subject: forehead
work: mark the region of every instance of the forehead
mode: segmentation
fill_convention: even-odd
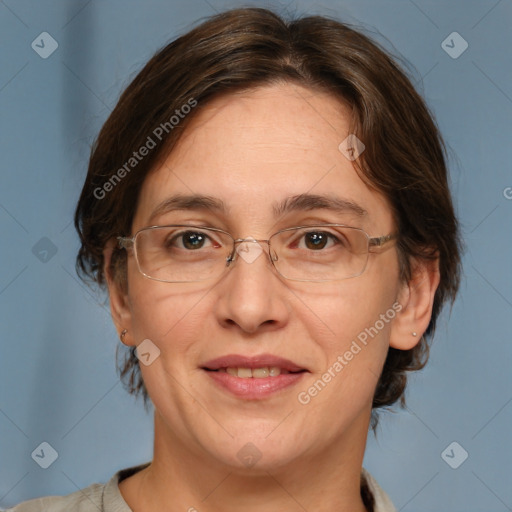
[[[383,196],[368,188],[357,174],[353,165],[338,148],[340,144],[350,133],[350,110],[333,96],[291,84],[276,84],[219,98],[204,106],[188,126],[179,142],[163,163],[153,169],[144,182],[134,223],[139,228],[146,224],[157,206],[172,195],[204,195],[220,199],[226,207],[225,213],[235,218],[256,220],[261,223],[271,221],[276,214],[276,205],[281,204],[291,197],[306,194],[336,198],[356,204],[367,211],[365,227],[391,226],[390,208]]]

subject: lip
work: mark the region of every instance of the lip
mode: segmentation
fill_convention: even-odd
[[[213,380],[216,385],[238,398],[249,400],[261,400],[298,383],[309,371],[290,360],[268,354],[263,354],[251,357],[233,354],[209,361],[201,366],[207,376]],[[214,371],[222,368],[237,367],[254,369],[275,366],[293,373],[281,374],[275,377],[255,378],[241,378],[224,372]]]
[[[208,361],[202,365],[202,369],[213,370],[217,370],[221,368],[235,367],[242,368],[252,368],[250,369],[274,366],[292,372],[296,372],[305,370],[308,371],[306,367],[302,367],[290,360],[269,354],[262,354],[250,357],[235,354],[231,354]]]

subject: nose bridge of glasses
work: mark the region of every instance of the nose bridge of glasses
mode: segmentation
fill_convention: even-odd
[[[239,244],[246,242],[248,242],[256,244],[265,243],[270,246],[270,240],[260,239],[256,239],[252,237],[248,237],[246,238],[242,238],[234,239],[234,243],[235,247]]]
[[[268,254],[271,260],[275,260],[270,250],[270,240],[260,239],[256,239],[252,237],[248,237],[244,238],[233,239],[233,251],[227,261],[228,265],[235,259],[236,255],[240,256],[247,263],[251,263],[257,259],[262,253],[266,252],[260,244],[265,243],[268,245]]]

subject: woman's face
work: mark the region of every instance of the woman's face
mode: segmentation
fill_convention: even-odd
[[[140,364],[144,381],[156,409],[161,433],[196,455],[240,468],[257,460],[261,468],[290,464],[298,457],[313,457],[346,440],[366,439],[372,398],[387,353],[394,316],[398,316],[400,287],[396,249],[393,245],[379,254],[371,254],[363,275],[341,281],[316,283],[288,281],[276,273],[266,252],[243,258],[243,250],[227,272],[217,280],[198,283],[166,283],[147,279],[138,270],[133,255],[128,259],[128,291],[123,321],[133,344],[149,339],[161,352],[150,365]],[[364,229],[372,237],[394,232],[391,209],[383,197],[366,186],[354,170],[353,164],[338,148],[348,135],[348,112],[333,96],[286,84],[264,87],[216,100],[201,111],[164,164],[154,170],[144,182],[133,225],[133,233],[147,225],[191,224],[221,228],[237,238],[267,239],[280,229],[307,224],[340,223]],[[184,208],[151,216],[160,204],[174,196],[207,196],[224,205],[224,209]],[[276,212],[276,206],[304,194],[351,202],[363,210],[325,208],[321,204]],[[246,370],[223,372],[226,367],[273,367],[280,367],[282,375],[264,377],[261,381]],[[303,371],[292,375],[282,371],[291,365]]]

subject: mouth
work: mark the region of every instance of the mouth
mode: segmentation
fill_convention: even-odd
[[[272,394],[296,384],[309,370],[287,359],[267,354],[250,357],[236,355],[228,355],[205,363],[201,368],[221,389],[239,398],[254,400],[265,398]]]
[[[215,370],[204,368],[207,371],[221,372],[229,374],[229,375],[241,378],[254,378],[258,379],[270,377],[272,378],[280,375],[300,373],[304,372],[307,370],[290,371],[278,366],[273,366],[269,367],[252,368],[244,367],[228,367],[220,368]]]

